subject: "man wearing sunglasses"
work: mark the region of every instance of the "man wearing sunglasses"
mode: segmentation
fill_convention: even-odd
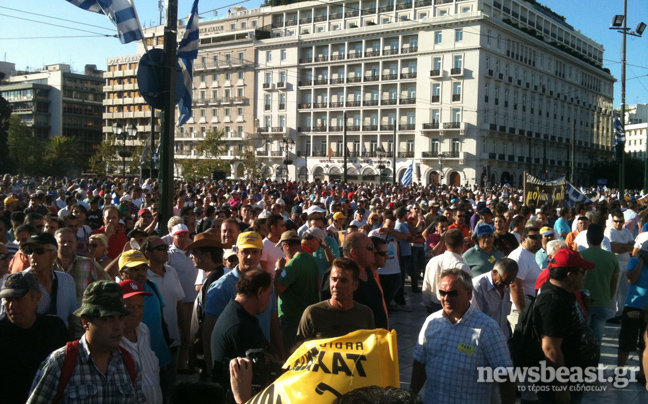
[[[517,323],[519,314],[535,297],[535,286],[537,278],[541,271],[535,259],[535,254],[539,251],[542,246],[542,236],[538,227],[525,227],[522,232],[522,240],[519,247],[509,254],[508,258],[510,258],[517,262],[519,268],[517,277],[514,283],[510,284],[511,292],[511,297],[513,304],[511,315],[509,321],[513,329]]]
[[[54,236],[49,233],[33,235],[21,245],[21,251],[29,260],[29,267],[24,271],[33,273],[38,280],[42,295],[37,312],[39,314],[50,314],[55,315],[62,319],[68,328],[69,320],[74,316],[74,312],[79,306],[76,297],[76,286],[73,278],[69,274],[54,271],[54,266],[57,256],[58,245]]]
[[[425,403],[490,403],[493,384],[476,382],[479,377],[478,367],[513,367],[505,338],[496,322],[485,314],[471,307],[473,284],[471,274],[455,267],[441,271],[438,293],[443,309],[436,312],[427,318],[421,330],[415,347],[410,390],[417,395],[425,383]],[[508,380],[498,385],[502,403],[507,404],[515,403],[515,385]]]

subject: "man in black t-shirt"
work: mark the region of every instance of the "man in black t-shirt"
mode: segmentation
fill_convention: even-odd
[[[237,357],[244,357],[247,350],[266,348],[268,345],[256,316],[264,312],[270,304],[270,298],[273,290],[271,276],[266,272],[254,269],[243,273],[236,284],[236,298],[230,301],[218,318],[212,333],[211,344],[211,353],[214,364],[212,374],[214,381],[223,385],[227,384],[229,375],[227,371],[230,360]]]
[[[41,294],[36,276],[30,272],[20,272],[7,276],[0,292],[6,315],[0,322],[0,356],[4,365],[0,367],[0,390],[2,394],[2,402],[8,404],[23,404],[27,400],[33,379],[42,361],[48,357],[50,353],[64,345],[69,339],[64,322],[58,317],[51,315],[40,315],[36,313]]]
[[[583,259],[579,253],[570,249],[560,249],[549,263],[550,273],[550,281],[544,284],[534,303],[534,310],[535,328],[542,339],[541,344],[548,366],[569,368],[576,367],[584,368],[590,366],[597,366],[600,353],[600,347],[592,330],[587,326],[586,317],[576,299],[573,292],[583,288],[586,270],[593,269],[595,264]],[[556,391],[541,391],[537,393],[541,403],[570,402],[580,402],[577,398],[582,397],[583,391],[575,389],[573,384],[566,385],[555,381],[552,387],[562,387]]]

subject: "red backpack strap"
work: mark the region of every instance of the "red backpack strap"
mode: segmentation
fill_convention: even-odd
[[[136,372],[135,363],[132,357],[127,350],[120,346],[119,347],[119,348],[122,354],[124,364],[130,376],[130,378],[134,387],[136,387]]]
[[[63,394],[76,366],[79,349],[79,340],[77,340],[66,343],[65,357],[58,384],[55,397],[52,402],[54,404],[58,404],[62,400]]]

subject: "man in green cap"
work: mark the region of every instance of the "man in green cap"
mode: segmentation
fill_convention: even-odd
[[[123,333],[123,316],[130,314],[124,307],[122,288],[117,283],[109,281],[98,281],[89,285],[84,292],[82,306],[73,313],[81,318],[85,333],[80,340],[69,343],[66,347],[54,351],[43,364],[35,376],[27,404],[56,402],[75,403],[100,402],[104,404],[138,404],[146,401],[142,391],[141,373],[130,355],[119,346]]]

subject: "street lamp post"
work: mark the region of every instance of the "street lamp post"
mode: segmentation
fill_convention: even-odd
[[[627,27],[627,0],[624,0],[624,11],[623,15],[615,15],[610,29],[615,30],[622,34],[621,85],[621,110],[620,117],[621,127],[625,130],[625,109],[626,87],[626,45],[627,35],[641,37],[647,25],[641,21],[634,31]],[[620,152],[619,179],[619,199],[624,198],[625,190],[625,146]],[[648,161],[645,160],[644,169],[644,190],[648,189],[648,177],[645,176],[648,171]]]
[[[440,152],[438,155],[438,161],[440,168],[439,178],[439,182],[440,182],[444,179],[443,166],[446,158],[450,156],[450,154],[446,152]]]
[[[376,150],[376,153],[379,159],[378,160],[379,185],[381,186],[382,184],[382,179],[383,171],[385,167],[383,160],[383,156],[384,158],[386,153],[384,149],[381,144]]]
[[[121,158],[122,156],[122,177],[125,177],[126,173],[126,158],[129,158],[133,155],[131,151],[126,150],[126,141],[127,137],[134,139],[137,134],[137,128],[133,125],[127,126],[125,132],[121,126],[116,123],[114,123],[112,127],[114,133],[122,138],[123,142],[123,148],[118,153]]]
[[[286,182],[288,181],[289,177],[288,166],[293,163],[293,161],[290,157],[291,148],[295,143],[295,141],[290,138],[284,137],[283,140],[284,146],[285,158],[283,162],[285,166],[286,176]]]

